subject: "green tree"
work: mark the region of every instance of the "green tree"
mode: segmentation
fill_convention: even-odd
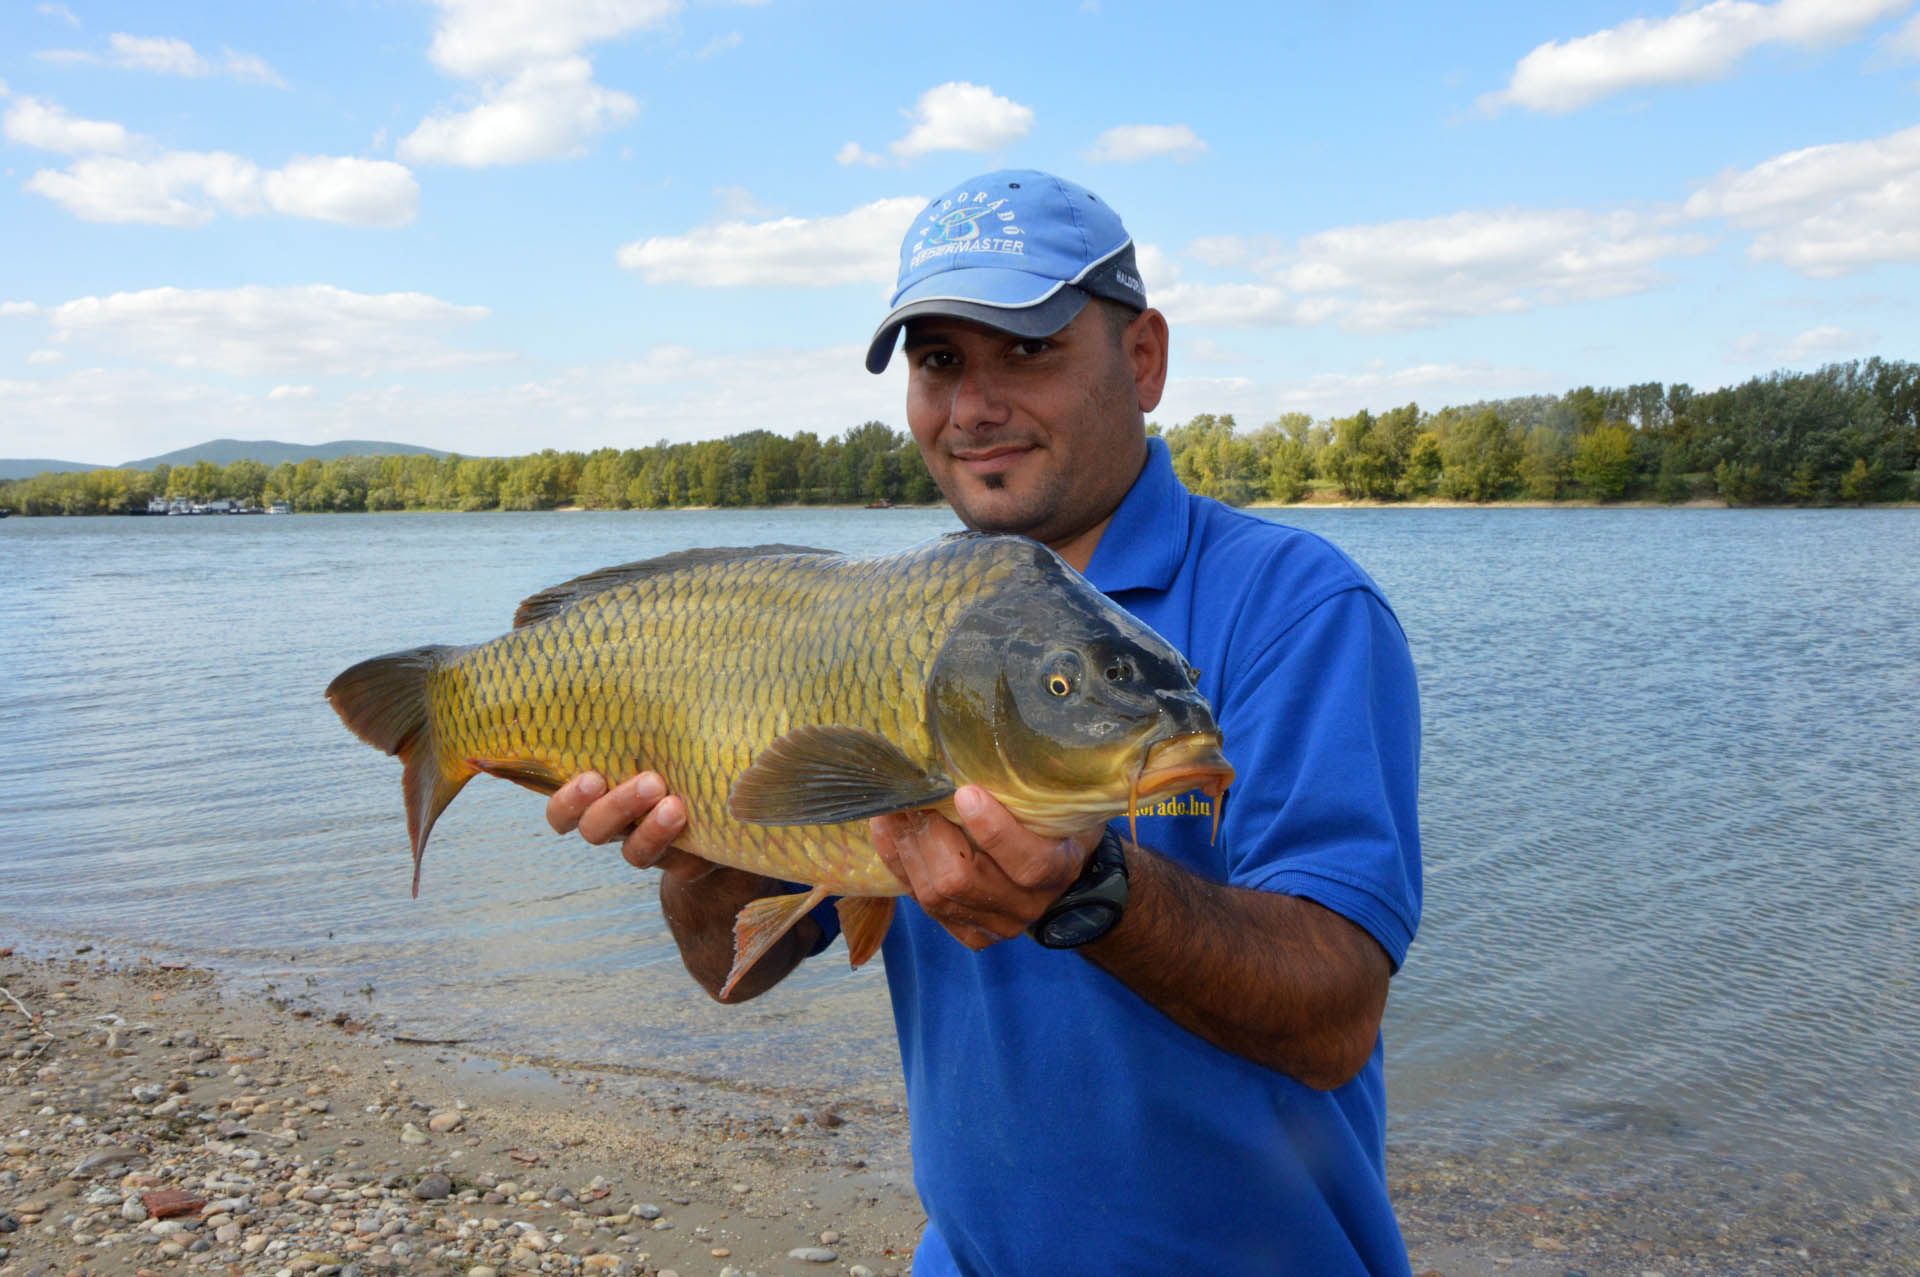
[[[1624,495],[1633,477],[1635,468],[1633,432],[1622,425],[1602,425],[1575,440],[1571,471],[1573,476],[1591,496],[1600,501],[1616,500]]]

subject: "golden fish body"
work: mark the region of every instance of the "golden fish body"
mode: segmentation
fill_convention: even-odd
[[[727,988],[809,907],[836,894],[856,965],[877,947],[902,886],[874,852],[865,821],[888,810],[947,809],[959,784],[982,784],[1031,830],[1063,836],[1131,811],[1136,798],[1197,785],[1219,795],[1231,776],[1210,711],[1193,686],[1194,673],[1164,640],[1120,610],[1043,545],[1021,538],[959,534],[891,555],[863,558],[783,546],[693,551],[595,572],[528,598],[507,635],[470,647],[424,647],[364,661],[334,679],[327,696],[355,734],[404,760],[403,786],[416,871],[436,816],[471,777],[484,771],[550,794],[574,774],[597,770],[612,783],[655,769],[689,809],[679,847],[711,862],[808,885],[810,891],[750,903],[736,924],[736,961]]]
[[[461,653],[433,672],[430,691],[441,769],[456,772],[469,760],[523,760],[560,779],[595,770],[614,784],[644,769],[658,770],[689,811],[681,848],[710,861],[852,895],[896,895],[903,889],[875,855],[864,820],[821,825],[762,825],[739,820],[728,808],[729,791],[764,747],[806,724],[843,724],[882,736],[923,769],[936,762],[924,705],[929,671],[955,615],[1014,570],[1013,556],[962,552],[938,542],[918,551],[863,561],[819,554],[761,554],[652,574],[589,596],[552,615]]]

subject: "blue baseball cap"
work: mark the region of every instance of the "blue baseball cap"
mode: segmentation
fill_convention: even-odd
[[[909,319],[925,315],[957,317],[1021,336],[1051,336],[1073,320],[1092,296],[1106,297],[1141,311],[1148,306],[1131,239],[1118,215],[1095,194],[1074,182],[1034,170],[1002,170],[969,179],[931,202],[914,220],[902,243],[897,284],[888,313],[873,336],[865,362],[869,372],[880,373],[888,366],[900,330]]]

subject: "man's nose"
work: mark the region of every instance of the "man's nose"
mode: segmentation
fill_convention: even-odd
[[[952,408],[953,423],[960,429],[972,431],[1004,425],[1008,419],[1008,408],[999,379],[991,371],[970,363],[963,370],[955,386]]]

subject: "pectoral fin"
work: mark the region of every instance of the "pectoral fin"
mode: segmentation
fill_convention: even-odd
[[[835,904],[848,949],[851,966],[857,968],[864,964],[879,948],[889,928],[894,910],[894,899],[890,897],[842,897]]]
[[[828,896],[828,889],[821,885],[808,892],[759,898],[745,905],[736,916],[734,927],[734,961],[720,993],[722,999],[726,998],[746,972],[802,917]]]
[[[892,743],[872,732],[844,726],[807,726],[787,733],[765,749],[733,783],[728,806],[735,819],[762,825],[832,824],[933,805],[955,793],[956,784],[918,766]]]

